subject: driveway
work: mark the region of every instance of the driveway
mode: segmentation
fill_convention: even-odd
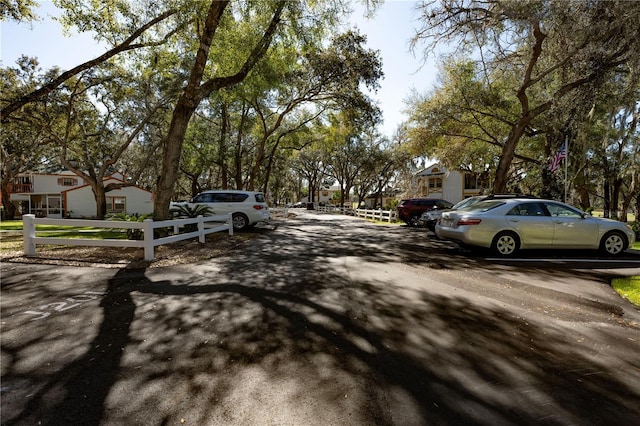
[[[2,264],[2,382],[1,421],[3,425],[398,425],[475,424],[498,425],[638,424],[640,407],[640,310],[618,297],[608,284],[611,276],[640,274],[640,262],[608,266],[567,262],[509,263],[459,251],[455,246],[428,238],[424,231],[405,227],[380,227],[355,218],[299,211],[296,218],[284,220],[273,230],[215,260],[173,267],[129,270],[14,264]]]

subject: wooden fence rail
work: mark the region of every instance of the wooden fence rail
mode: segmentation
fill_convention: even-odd
[[[393,210],[371,209],[355,209],[343,207],[327,206],[318,206],[314,208],[320,212],[336,213],[350,215],[359,217],[363,217],[366,219],[371,219],[375,220],[386,221],[390,223],[396,220],[396,212]]]
[[[183,219],[176,219],[165,221],[154,221],[148,218],[142,222],[110,221],[100,220],[66,219],[37,218],[32,214],[23,215],[23,228],[24,254],[28,256],[36,255],[36,245],[50,244],[57,245],[72,245],[118,247],[134,247],[143,248],[145,260],[154,260],[154,248],[157,246],[197,237],[202,244],[205,240],[205,236],[210,233],[228,231],[229,235],[233,235],[233,223],[231,214],[227,215],[220,215]],[[90,227],[108,229],[143,229],[143,240],[70,238],[52,237],[37,237],[36,225],[48,225],[80,227]],[[174,235],[154,239],[154,229],[166,227],[173,227]],[[197,231],[178,233],[179,229],[190,224],[197,224]]]

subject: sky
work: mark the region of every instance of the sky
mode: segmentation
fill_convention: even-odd
[[[405,0],[386,1],[378,9],[373,19],[363,19],[363,7],[354,2],[355,11],[349,25],[358,28],[362,34],[367,34],[367,48],[380,51],[385,76],[381,83],[381,88],[371,96],[378,101],[383,113],[384,122],[380,129],[383,135],[391,138],[398,127],[407,117],[402,113],[405,108],[404,100],[415,90],[421,93],[431,89],[435,81],[437,71],[436,64],[433,58],[423,64],[422,56],[411,54],[409,44],[417,25],[417,13],[414,8],[417,2]],[[106,50],[95,42],[89,34],[74,34],[69,37],[63,35],[61,25],[51,19],[50,15],[55,14],[56,9],[50,1],[42,1],[38,14],[43,20],[30,24],[0,23],[0,61],[3,67],[12,66],[21,55],[37,57],[43,69],[57,66],[65,70],[98,56]]]

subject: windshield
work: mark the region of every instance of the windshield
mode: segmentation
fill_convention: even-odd
[[[479,197],[471,197],[462,200],[455,204],[452,208],[452,209],[456,210],[464,208],[475,204],[481,201]]]

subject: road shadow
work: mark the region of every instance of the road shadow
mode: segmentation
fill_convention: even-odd
[[[2,425],[108,424],[401,424],[631,424],[640,419],[637,346],[627,340],[636,332],[614,323],[602,328],[588,345],[577,345],[560,330],[548,327],[497,304],[475,304],[463,297],[432,292],[427,289],[399,289],[388,277],[366,278],[352,276],[338,265],[347,257],[382,266],[412,253],[392,230],[384,235],[372,233],[368,224],[344,224],[307,220],[288,223],[287,238],[269,232],[221,261],[171,268],[164,271],[122,270],[104,282],[106,293],[98,305],[100,322],[70,331],[56,329],[60,352],[76,338],[87,342],[77,357],[49,357],[52,366],[35,365],[37,337],[28,344],[4,341],[2,351],[12,355],[3,367],[3,381],[27,381],[36,390],[23,392],[23,403],[3,404]],[[52,329],[37,322],[20,322],[21,333],[33,333],[44,340]],[[606,346],[617,350],[618,364],[612,365],[597,355]],[[22,291],[19,284],[7,288],[9,293]],[[16,332],[8,320],[8,332]]]

